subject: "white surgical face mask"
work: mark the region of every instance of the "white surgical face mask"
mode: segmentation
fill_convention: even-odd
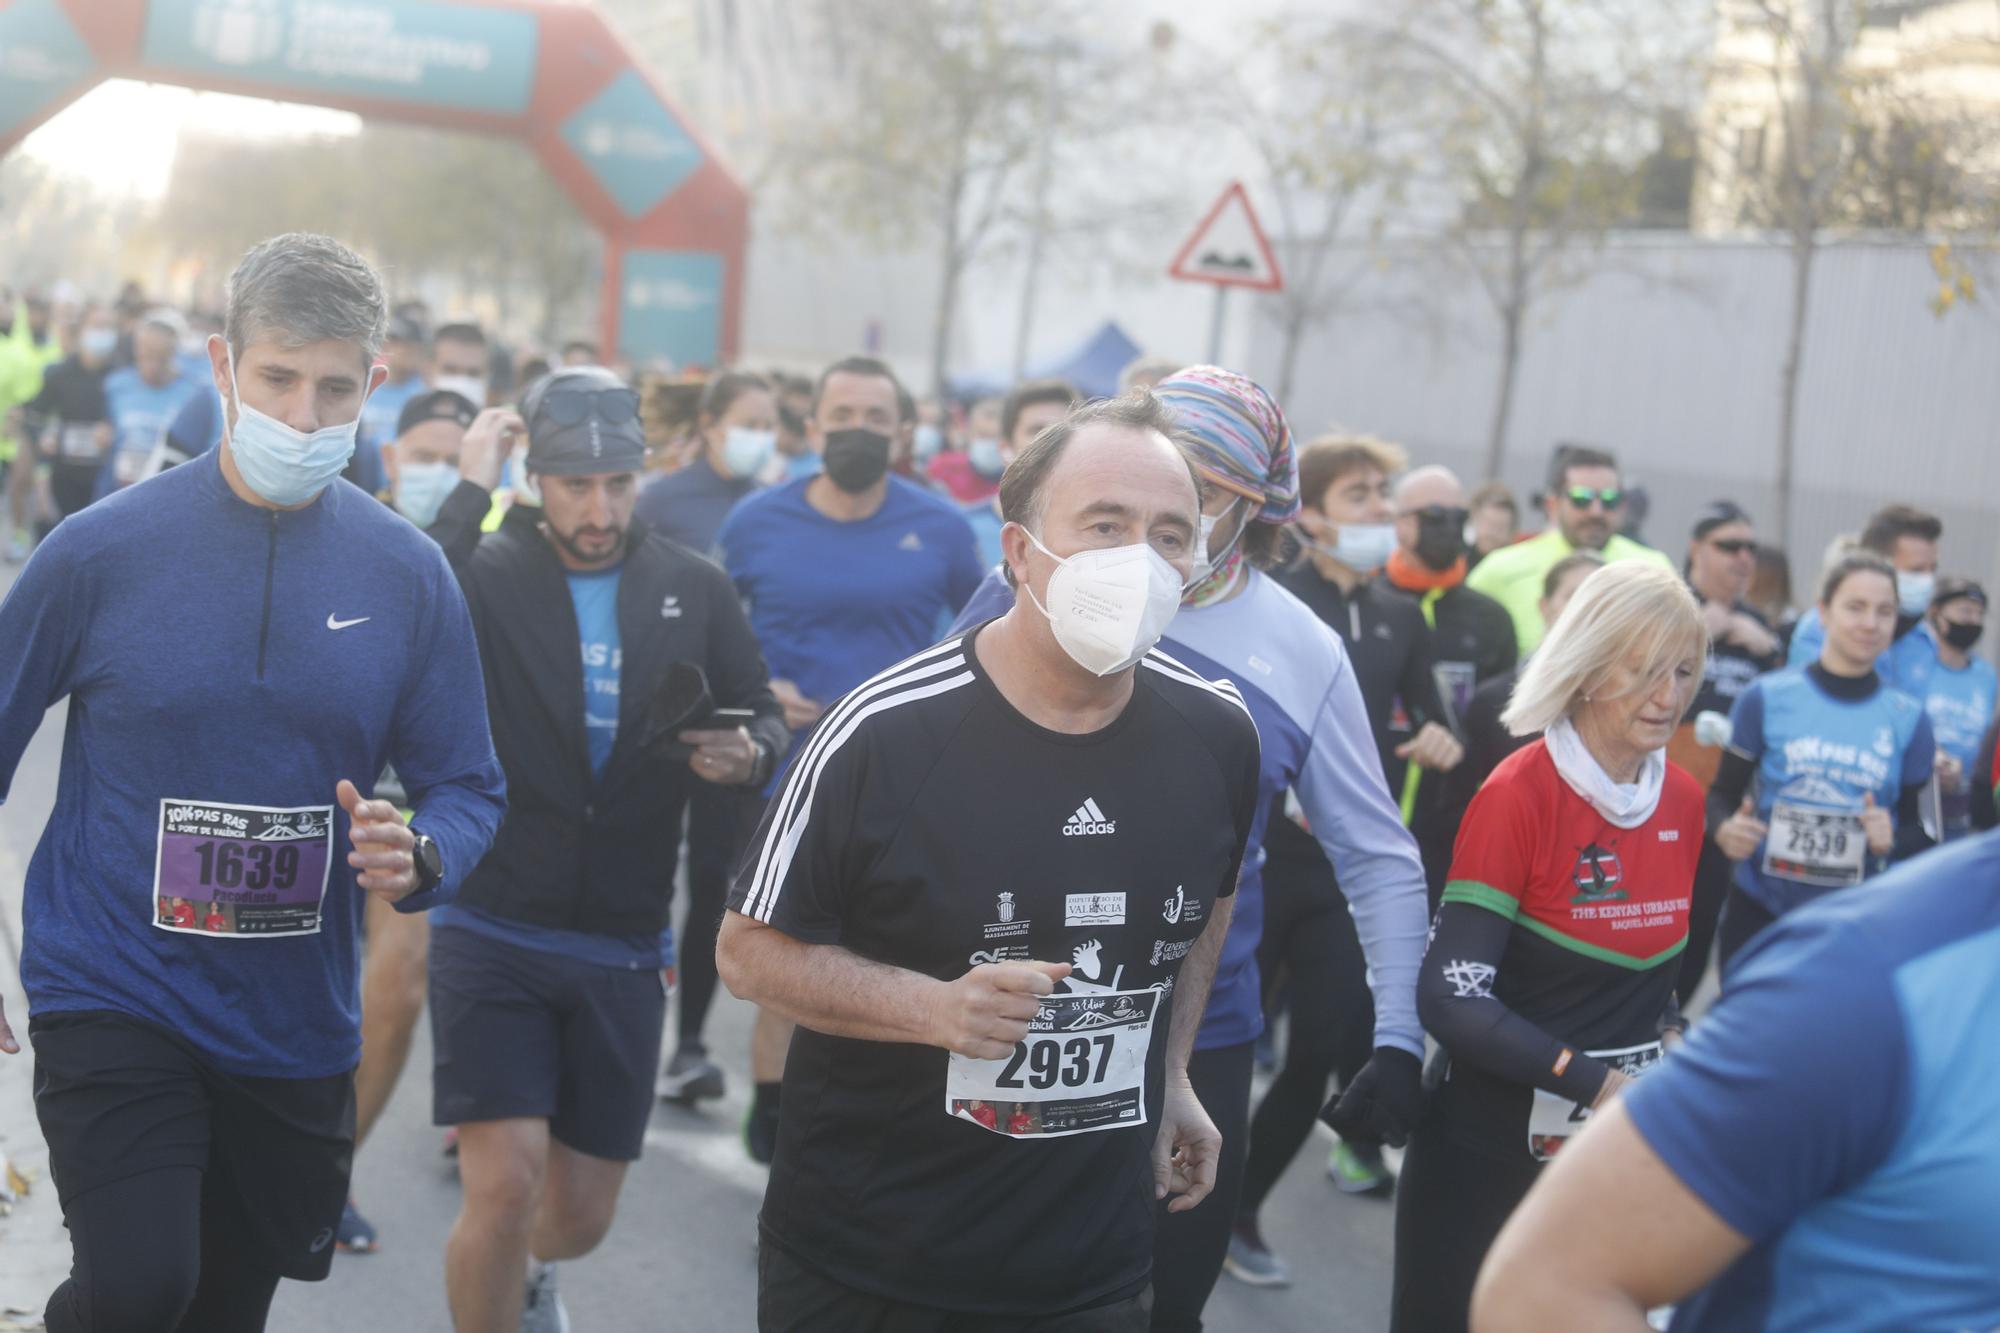
[[[87,356],[96,360],[108,359],[116,350],[118,335],[115,329],[96,327],[83,330],[79,342],[80,350]]]
[[[758,431],[732,426],[726,430],[723,453],[725,468],[729,476],[738,480],[749,480],[755,478],[772,458],[776,448],[776,431]]]
[[[1920,617],[1927,612],[1934,591],[1935,577],[1933,573],[1898,571],[1895,576],[1898,595],[1899,609],[1902,615],[1909,617]]]
[[[487,388],[484,380],[476,376],[442,375],[436,378],[432,387],[437,390],[454,392],[465,398],[476,409],[483,409],[486,404]]]
[[[1320,549],[1351,569],[1364,573],[1371,572],[1384,566],[1396,545],[1396,536],[1393,524],[1350,524],[1340,525],[1334,547]]]
[[[970,465],[977,474],[989,480],[996,479],[1005,471],[1006,461],[999,439],[982,437],[973,440],[968,447],[967,455]]]
[[[395,509],[419,529],[427,528],[434,522],[444,500],[457,484],[459,478],[456,467],[443,462],[405,464],[399,468],[394,490]]]
[[[1183,582],[1178,571],[1147,543],[1085,550],[1066,558],[1054,555],[1032,532],[1027,533],[1034,546],[1059,564],[1047,583],[1048,605],[1044,605],[1029,588],[1029,597],[1049,620],[1055,639],[1080,666],[1099,677],[1112,675],[1132,667],[1155,645],[1179,608]]]
[[[246,486],[273,505],[288,506],[305,504],[341,475],[354,451],[359,418],[343,424],[324,427],[307,435],[241,401],[236,382],[237,364],[232,349],[227,350],[232,367],[231,400],[238,416],[229,434],[230,454]]]
[[[1227,557],[1242,536],[1245,525],[1241,526],[1221,551],[1212,550],[1212,534],[1216,526],[1244,501],[1239,495],[1219,514],[1211,516],[1206,514],[1199,515],[1199,535],[1193,572],[1189,581],[1190,587],[1202,583],[1213,573],[1216,566]]]
[[[913,456],[917,462],[927,462],[941,451],[943,444],[943,434],[938,426],[930,424],[919,424],[915,429],[913,441]]]

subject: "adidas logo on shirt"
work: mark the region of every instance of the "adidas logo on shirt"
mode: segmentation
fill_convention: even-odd
[[[900,549],[908,551],[919,551],[924,548],[920,537],[914,530],[905,536],[898,544]]]
[[[1115,821],[1108,821],[1093,799],[1088,799],[1069,818],[1063,827],[1063,835],[1075,837],[1115,833],[1116,826]]]

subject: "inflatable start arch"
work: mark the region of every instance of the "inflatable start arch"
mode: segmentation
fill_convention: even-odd
[[[636,361],[664,355],[679,364],[713,365],[737,353],[748,214],[747,193],[591,5],[568,0],[0,0],[0,154],[99,82],[120,77],[332,107],[371,117],[512,137],[528,144],[605,240],[601,342]]]

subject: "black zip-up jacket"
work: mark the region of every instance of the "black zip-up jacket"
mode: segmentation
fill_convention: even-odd
[[[684,760],[649,754],[641,743],[655,686],[670,664],[686,659],[702,666],[716,706],[754,709],[748,729],[766,756],[745,788],[754,789],[789,742],[780,706],[769,688],[767,669],[733,586],[719,566],[633,521],[616,600],[622,651],[619,734],[600,778],[592,775],[584,719],[584,687],[579,630],[564,567],[540,528],[540,508],[516,504],[495,532],[478,535],[484,492],[462,483],[429,532],[446,550],[466,596],[477,636],[496,751],[509,782],[509,809],[489,852],[464,882],[456,901],[511,920],[608,935],[654,935],[666,924],[687,796],[700,784]]]

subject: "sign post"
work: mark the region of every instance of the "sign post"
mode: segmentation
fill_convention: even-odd
[[[1169,269],[1169,276],[1179,280],[1212,284],[1215,289],[1207,360],[1212,364],[1221,361],[1228,289],[1239,286],[1264,291],[1281,291],[1283,282],[1276,259],[1240,180],[1226,188],[1178,251]]]

